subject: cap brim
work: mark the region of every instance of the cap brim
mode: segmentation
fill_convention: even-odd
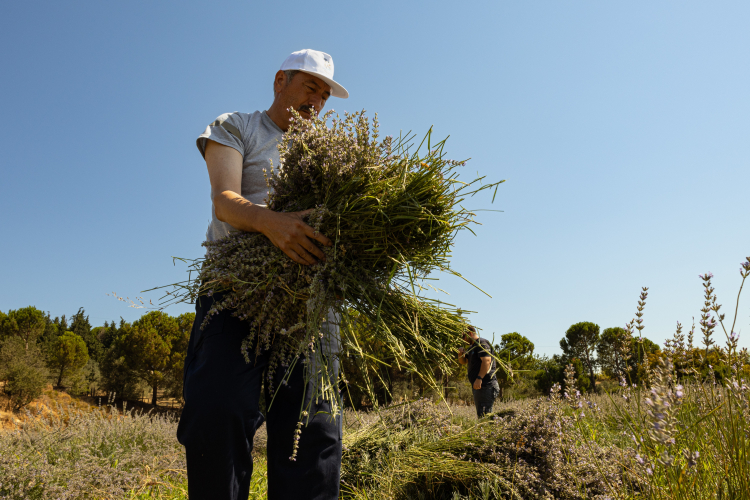
[[[310,74],[319,78],[331,86],[331,96],[340,98],[345,99],[349,97],[348,91],[341,85],[335,81],[327,77],[315,72],[302,70],[297,70],[304,73]]]

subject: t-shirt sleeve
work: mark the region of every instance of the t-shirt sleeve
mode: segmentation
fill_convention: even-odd
[[[240,117],[237,113],[227,113],[219,116],[216,120],[209,124],[203,133],[197,138],[197,147],[205,159],[205,153],[207,140],[211,140],[223,145],[234,148],[244,157],[244,143],[242,139],[243,123]]]
[[[491,356],[491,347],[489,343],[489,342],[484,341],[480,341],[479,344],[480,344],[478,349],[477,350],[478,355],[481,359],[483,357],[487,357]]]

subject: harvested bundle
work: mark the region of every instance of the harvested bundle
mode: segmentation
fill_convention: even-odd
[[[486,189],[497,188],[499,183],[481,184],[482,177],[467,184],[458,180],[456,168],[464,163],[444,159],[444,140],[432,146],[429,133],[426,138],[428,152],[420,156],[421,147],[411,154],[407,140],[378,139],[377,117],[371,125],[363,113],[346,114],[343,120],[329,114],[304,121],[297,114],[279,147],[281,164],[266,177],[269,188],[268,209],[289,213],[313,208],[306,222],[332,240],[334,245],[322,248],[327,260],[307,267],[295,263],[260,233],[233,232],[221,240],[206,243],[206,257],[191,263],[198,275],[172,297],[177,300],[193,300],[199,295],[221,294],[207,315],[205,321],[225,309],[251,324],[243,349],[247,359],[264,348],[271,351],[268,381],[278,366],[290,367],[299,359],[315,359],[308,366],[325,367],[310,376],[322,377],[328,358],[321,355],[321,325],[331,310],[339,320],[341,349],[357,356],[366,381],[373,365],[386,358],[403,369],[414,371],[436,387],[433,375],[437,369],[448,370],[465,324],[462,312],[451,305],[430,300],[417,293],[430,273],[437,270],[453,273],[448,262],[455,235],[473,223],[474,214],[459,205],[464,198]],[[335,403],[338,396],[337,381],[324,378],[315,394]],[[366,326],[368,343],[356,333]],[[380,355],[373,352],[377,343]]]

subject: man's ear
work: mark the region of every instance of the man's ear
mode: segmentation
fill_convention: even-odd
[[[275,95],[282,91],[282,89],[286,86],[287,82],[287,77],[285,72],[281,70],[278,70],[275,76],[274,83],[274,89]]]

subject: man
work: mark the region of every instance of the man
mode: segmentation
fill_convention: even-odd
[[[478,336],[474,327],[469,325],[464,333],[464,341],[471,346],[467,349],[459,348],[458,362],[463,365],[468,365],[467,372],[469,381],[472,385],[472,390],[478,418],[482,418],[486,414],[492,411],[493,404],[500,391],[499,385],[495,376],[497,368],[496,363],[492,356],[492,347],[489,341]]]
[[[326,401],[312,401],[295,457],[292,461],[295,432],[304,398],[309,402],[312,389],[306,385],[303,363],[299,361],[284,384],[284,368],[267,373],[269,353],[265,352],[245,363],[240,344],[250,333],[249,321],[241,321],[228,311],[212,316],[204,330],[200,327],[215,297],[199,297],[185,365],[184,406],[177,433],[179,441],[186,447],[189,499],[194,500],[244,500],[248,498],[252,469],[252,446],[254,433],[264,420],[259,405],[262,377],[270,377],[278,391],[274,396],[266,388],[265,401],[274,398],[265,418],[267,422],[268,500],[312,499],[331,500],[338,498],[341,455],[341,419],[331,417],[331,404]],[[263,170],[279,166],[278,143],[289,126],[292,108],[307,120],[322,109],[330,96],[346,98],[349,93],[333,79],[333,62],[330,55],[312,49],[291,53],[274,77],[274,101],[268,110],[249,113],[230,113],[219,116],[198,138],[197,145],[206,162],[211,186],[212,217],[206,239],[214,241],[234,230],[262,233],[296,263],[310,265],[326,258],[319,245],[331,246],[332,242],[305,223],[302,218],[311,211],[280,213],[268,210],[264,204],[268,193]],[[338,330],[330,324],[324,324],[329,347]]]

